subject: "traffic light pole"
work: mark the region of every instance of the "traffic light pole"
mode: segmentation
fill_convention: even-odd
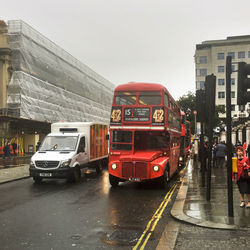
[[[215,113],[215,96],[216,82],[216,78],[213,74],[211,75],[206,76],[205,85],[205,95],[207,110],[208,110],[207,114],[207,118],[206,120],[208,124],[208,150],[208,155],[207,174],[207,184],[206,197],[207,201],[210,201],[211,191],[211,165],[212,155],[213,135],[214,113]]]
[[[228,214],[229,218],[234,216],[233,207],[233,197],[232,176],[232,139],[231,116],[231,82],[232,62],[232,58],[231,56],[227,56],[226,61],[226,116],[227,136],[227,174],[228,194]]]

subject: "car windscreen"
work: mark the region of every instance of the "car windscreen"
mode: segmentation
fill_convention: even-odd
[[[77,145],[78,137],[79,136],[47,136],[44,140],[40,148],[39,147],[39,151],[75,151]]]

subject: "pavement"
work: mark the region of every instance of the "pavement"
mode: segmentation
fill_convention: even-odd
[[[4,159],[1,157],[0,158],[0,184],[12,181],[18,180],[24,178],[28,178],[29,176],[29,163],[31,156],[29,155],[25,155],[27,156],[11,156],[11,158],[9,160],[8,158]]]
[[[185,171],[179,191],[176,199],[171,211],[171,215],[176,219],[182,222],[190,223],[191,224],[202,227],[218,229],[228,229],[233,230],[237,229],[246,230],[250,230],[250,208],[240,208],[240,200],[238,188],[235,179],[233,182],[233,207],[234,217],[228,217],[228,200],[227,177],[227,171],[226,167],[222,168],[212,168],[211,179],[211,197],[210,201],[206,201],[206,187],[201,187],[201,175],[199,166],[196,169],[193,165],[193,160],[190,161]],[[247,200],[245,197],[245,201],[247,204]]]

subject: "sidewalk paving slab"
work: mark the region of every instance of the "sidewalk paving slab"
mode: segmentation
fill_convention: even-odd
[[[246,208],[239,208],[240,201],[238,188],[235,181],[233,181],[233,197],[234,217],[228,217],[227,182],[227,168],[219,169],[216,168],[212,169],[211,188],[211,197],[210,201],[206,201],[206,187],[201,187],[201,174],[199,168],[194,168],[192,159],[190,161],[185,171],[177,197],[171,211],[172,216],[180,221],[193,224],[202,227],[233,230],[237,229],[246,230],[250,230],[250,209]]]

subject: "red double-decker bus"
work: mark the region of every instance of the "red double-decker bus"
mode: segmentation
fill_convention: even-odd
[[[181,141],[180,152],[180,156],[179,161],[180,165],[184,166],[187,158],[190,153],[191,143],[191,133],[190,122],[186,120],[186,115],[182,110],[181,113]]]
[[[111,113],[110,128],[109,176],[111,186],[116,186],[123,181],[140,181],[156,179],[164,186],[166,185],[173,174],[177,171],[180,152],[181,122],[180,109],[165,87],[159,84],[141,83],[130,82],[130,83],[120,85],[115,89]]]

